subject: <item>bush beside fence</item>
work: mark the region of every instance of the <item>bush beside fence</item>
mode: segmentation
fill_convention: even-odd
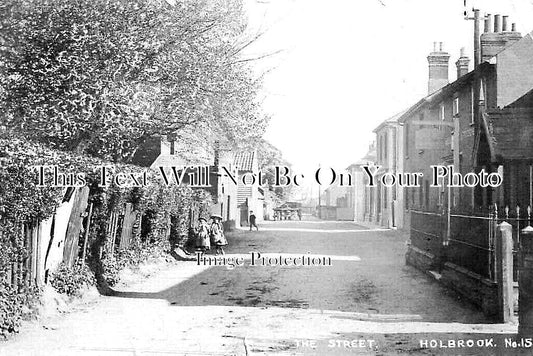
[[[194,190],[186,186],[165,185],[153,171],[149,171],[149,185],[144,188],[120,188],[114,185],[99,187],[98,167],[109,166],[128,172],[142,172],[144,168],[129,165],[115,164],[90,157],[47,149],[40,145],[10,136],[0,136],[0,314],[0,333],[4,335],[17,331],[21,319],[38,299],[39,289],[44,281],[40,280],[39,273],[45,267],[41,256],[47,254],[35,245],[36,235],[40,234],[40,222],[53,216],[65,197],[65,189],[48,186],[39,187],[36,165],[57,166],[61,172],[84,172],[87,176],[88,195],[83,203],[91,208],[91,216],[87,216],[85,208],[82,217],[78,217],[81,230],[73,239],[66,241],[63,259],[65,263],[50,276],[53,285],[61,292],[75,295],[81,285],[90,284],[85,265],[89,265],[100,283],[112,285],[117,281],[118,272],[125,267],[137,264],[152,256],[159,255],[174,246],[186,246],[191,226],[199,216],[209,214],[210,194],[202,190]],[[45,177],[49,182],[52,178],[49,171]],[[88,225],[89,231],[83,231]]]

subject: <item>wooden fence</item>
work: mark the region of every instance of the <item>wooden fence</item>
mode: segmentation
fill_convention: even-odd
[[[18,288],[33,285],[43,285],[47,279],[49,270],[47,261],[51,249],[62,249],[62,262],[72,267],[79,259],[85,261],[87,254],[90,226],[93,215],[93,204],[88,204],[89,190],[86,186],[72,191],[65,192],[65,203],[72,203],[72,208],[68,216],[68,225],[64,236],[53,236],[58,233],[52,226],[57,225],[59,217],[55,214],[48,223],[48,230],[43,230],[43,221],[22,222],[18,223],[27,253],[23,259],[10,263],[6,271],[0,272],[0,279]],[[143,216],[141,212],[134,210],[132,204],[126,203],[121,207],[112,211],[109,216],[106,226],[107,243],[100,251],[100,258],[105,251],[105,255],[112,255],[131,246],[132,240],[136,237],[140,238],[143,222],[150,223]],[[193,203],[186,213],[186,221],[182,221],[186,230],[197,224],[200,211],[197,203]],[[183,229],[173,225],[180,224],[179,220],[175,223],[169,219],[167,226],[158,233],[168,239],[172,232],[183,234]],[[180,248],[186,241],[188,236],[179,236]],[[51,270],[58,266],[51,266]],[[63,215],[61,219],[67,218]]]
[[[41,253],[40,244],[40,233],[39,224],[35,221],[28,223],[18,222],[14,224],[21,232],[26,250],[27,250],[27,254],[19,259],[9,263],[5,271],[1,275],[4,281],[18,289],[20,289],[25,286],[38,285],[42,284],[41,275],[42,266],[39,262],[39,257]],[[0,235],[3,233],[1,230]]]

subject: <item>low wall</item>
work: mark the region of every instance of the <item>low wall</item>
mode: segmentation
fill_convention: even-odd
[[[441,282],[452,289],[483,310],[484,314],[490,317],[497,317],[498,313],[498,288],[497,283],[485,278],[478,274],[456,265],[450,262],[445,262],[442,272]]]
[[[406,255],[406,263],[422,271],[426,272],[433,269],[434,264],[435,266],[436,260],[435,255],[429,252],[420,249],[414,246],[409,245]]]
[[[497,317],[498,311],[498,303],[497,294],[498,292],[497,283],[488,279],[482,277],[482,276],[450,262],[445,262],[440,271],[441,276],[439,282],[443,284],[447,287],[455,291],[469,301],[480,308],[488,317]],[[435,255],[411,245],[406,254],[406,263],[422,271],[427,272],[431,270],[436,270],[439,262]]]
[[[354,212],[352,208],[337,208],[336,215],[337,220],[346,221],[353,221],[354,219]]]

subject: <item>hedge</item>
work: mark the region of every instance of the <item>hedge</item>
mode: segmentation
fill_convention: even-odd
[[[187,243],[189,224],[189,207],[196,203],[201,214],[207,214],[211,199],[209,194],[201,190],[194,190],[187,186],[165,185],[154,170],[148,170],[148,185],[143,188],[120,188],[114,185],[98,188],[99,166],[113,166],[117,170],[141,173],[145,168],[129,165],[112,163],[94,158],[46,148],[41,145],[18,138],[11,133],[2,133],[0,137],[0,318],[0,333],[4,335],[17,330],[25,308],[30,308],[38,300],[39,290],[22,286],[20,290],[16,290],[5,282],[5,272],[10,264],[22,261],[28,256],[19,223],[46,219],[51,216],[60,203],[63,196],[63,189],[47,186],[37,187],[37,166],[57,166],[61,172],[86,172],[89,189],[89,202],[93,204],[93,211],[89,233],[87,261],[81,261],[74,267],[61,266],[51,277],[51,284],[60,292],[75,296],[82,286],[93,283],[87,272],[86,265],[90,266],[100,284],[112,285],[116,283],[118,274],[124,267],[134,265],[170,249],[172,245],[183,245]],[[136,233],[126,251],[119,251],[111,256],[104,248],[107,242],[106,227],[111,212],[121,207],[125,203],[131,203],[135,209],[149,218],[149,229],[145,236]],[[166,236],[170,228],[172,232],[172,241]],[[46,178],[51,179],[49,169]]]

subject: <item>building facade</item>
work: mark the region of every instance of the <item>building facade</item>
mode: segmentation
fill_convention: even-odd
[[[404,189],[405,222],[409,223],[409,209],[438,212],[450,208],[455,211],[468,212],[484,211],[493,204],[526,206],[531,204],[531,197],[527,195],[521,183],[528,182],[528,168],[533,157],[533,151],[529,150],[531,136],[525,137],[533,125],[531,93],[533,86],[533,41],[530,33],[522,38],[519,33],[510,31],[491,32],[487,29],[481,37],[481,57],[483,61],[472,71],[468,72],[468,59],[463,52],[456,63],[458,80],[438,88],[447,81],[442,77],[446,71],[434,70],[442,67],[450,56],[440,48],[428,55],[430,93],[410,108],[397,119],[403,127],[403,162],[405,172],[423,172],[419,187]],[[498,188],[484,187],[456,187],[448,189],[445,179],[437,186],[432,186],[433,165],[452,166],[454,171],[464,176],[471,172],[498,172],[504,176],[504,184]]]
[[[403,170],[403,128],[398,122],[398,118],[404,113],[402,112],[382,122],[374,131],[376,135],[376,168],[378,168],[376,174],[377,179],[381,181],[384,175],[396,175]],[[403,199],[403,189],[399,186],[395,185],[388,187],[380,185],[373,189],[375,205],[375,222],[385,227],[396,229],[397,228],[403,228],[403,223],[404,217],[403,210],[404,206]]]
[[[344,221],[367,222],[375,223],[377,214],[375,202],[376,200],[376,194],[375,189],[368,186],[369,181],[366,174],[363,169],[363,166],[368,165],[372,166],[375,165],[376,155],[376,147],[373,142],[369,147],[369,150],[363,158],[347,167],[342,173],[346,177],[350,177],[350,182],[345,182],[344,186],[339,186],[339,182],[336,182],[326,189],[321,195],[321,203],[319,209],[319,217],[323,219]]]

